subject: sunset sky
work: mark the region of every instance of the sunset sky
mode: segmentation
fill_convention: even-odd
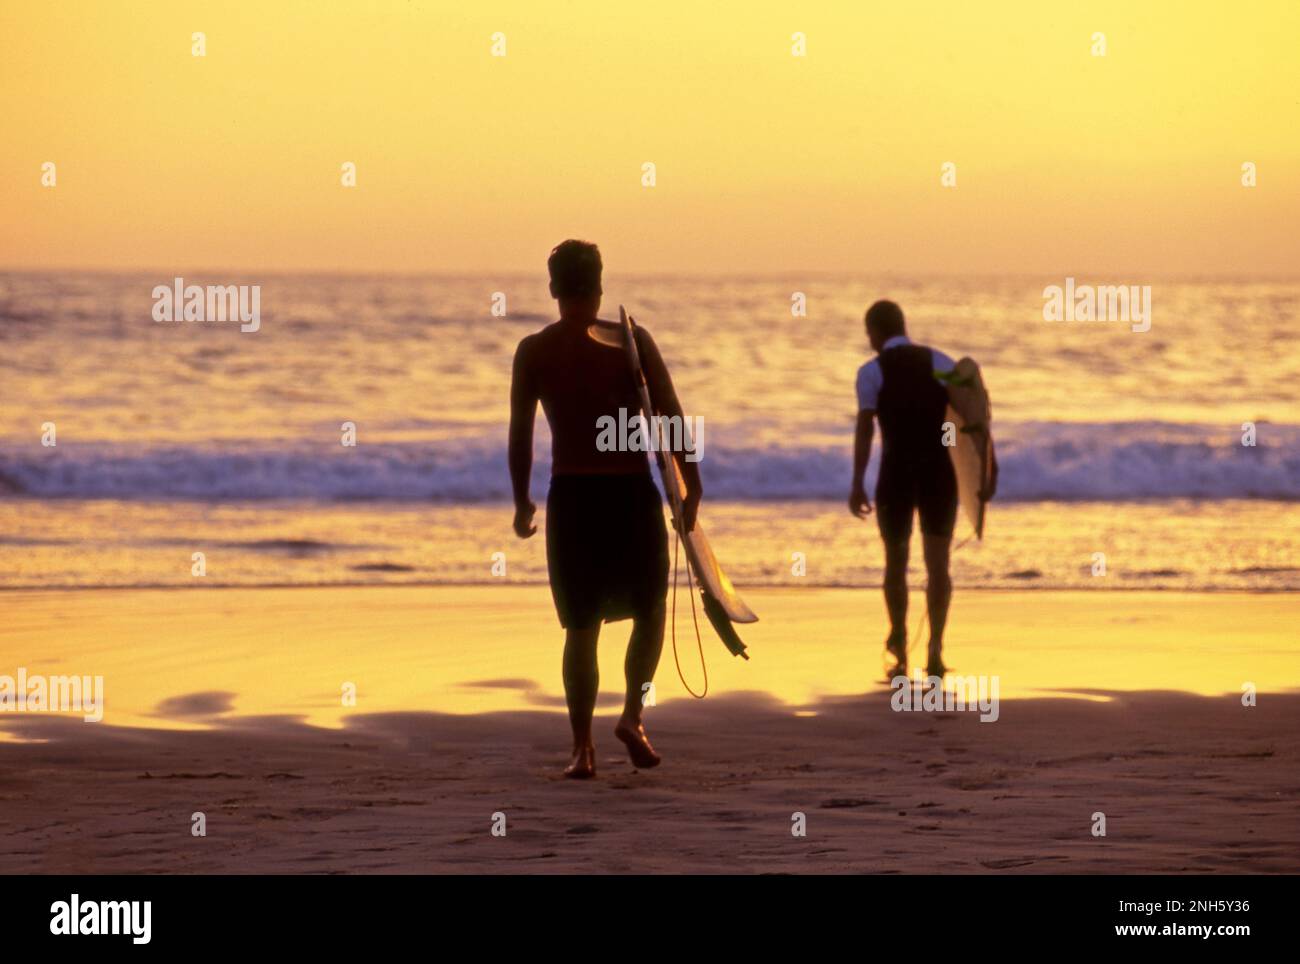
[[[1038,2],[889,4],[665,3],[330,3],[42,2],[9,0],[0,11],[0,267],[315,270],[373,272],[540,271],[548,247],[568,235],[599,241],[609,264],[627,272],[768,273],[811,271],[950,273],[1112,273],[1137,282],[1147,275],[1278,276],[1296,272],[1300,215],[1300,4],[1290,1],[1228,4],[1115,2],[1065,6]],[[57,187],[41,186],[41,164],[57,164]],[[357,164],[357,187],[341,186],[341,164]],[[1245,161],[1258,165],[1258,187],[1241,186]],[[943,163],[956,164],[957,187],[940,186]],[[642,188],[642,163],[656,164],[657,186]],[[191,56],[193,32],[206,33],[206,57]],[[806,34],[807,56],[791,56],[793,33]],[[492,56],[492,34],[505,33],[506,57]],[[1105,33],[1106,56],[1092,56],[1093,33]]]

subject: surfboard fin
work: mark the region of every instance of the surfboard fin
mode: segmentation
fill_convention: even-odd
[[[707,590],[701,589],[701,595],[706,615],[724,644],[733,655],[749,660],[745,645],[736,632],[732,621],[723,608],[720,602]]]

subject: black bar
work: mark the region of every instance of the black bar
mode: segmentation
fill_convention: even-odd
[[[1251,876],[924,876],[832,877],[811,881],[769,877],[621,879],[490,877],[336,876],[180,877],[0,877],[0,914],[8,950],[33,945],[93,952],[101,948],[187,950],[245,949],[253,946],[336,951],[348,946],[373,948],[379,934],[384,944],[437,941],[446,954],[464,937],[494,948],[520,940],[540,953],[563,945],[579,927],[575,913],[614,928],[612,933],[664,951],[700,930],[714,930],[732,948],[780,934],[817,942],[844,939],[864,951],[881,949],[900,939],[919,953],[925,948],[938,953],[1008,952],[1007,942],[1031,939],[1054,951],[1097,945],[1184,949],[1195,944],[1231,954],[1256,938],[1285,939],[1293,928],[1287,919],[1296,878]],[[82,914],[88,902],[149,901],[149,942],[137,945],[132,935],[52,935],[53,907],[77,894]],[[1217,929],[1240,927],[1246,932],[1229,934]],[[1154,928],[1150,934],[1120,928]]]

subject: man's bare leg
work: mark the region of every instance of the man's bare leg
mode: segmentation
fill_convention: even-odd
[[[625,661],[626,696],[623,712],[614,733],[627,747],[633,764],[641,769],[657,766],[662,760],[648,740],[642,721],[646,684],[653,681],[662,650],[665,619],[665,608],[660,604],[653,612],[634,619]]]
[[[895,658],[898,664],[890,671],[890,676],[907,673],[907,646],[906,623],[908,604],[907,569],[909,554],[909,539],[885,541],[885,569],[883,585],[884,595],[891,626],[890,636],[886,646]]]
[[[923,534],[923,549],[928,578],[926,597],[930,628],[930,636],[928,648],[927,674],[942,676],[944,668],[942,657],[942,643],[952,592],[952,586],[949,570],[949,560],[951,537]]]
[[[595,776],[595,753],[592,735],[592,720],[598,692],[599,678],[597,651],[600,623],[593,626],[567,629],[563,660],[563,677],[570,721],[573,733],[573,759],[563,773],[570,778],[583,779]]]

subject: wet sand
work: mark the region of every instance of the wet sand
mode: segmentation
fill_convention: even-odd
[[[0,638],[0,672],[105,672],[109,706],[102,724],[37,712],[0,714],[0,872],[1045,872],[1300,872],[1300,757],[1294,600],[1277,594],[970,593],[958,598],[949,661],[966,673],[996,673],[1003,682],[998,722],[981,723],[976,712],[896,712],[878,683],[877,597],[860,591],[758,591],[751,601],[765,619],[746,634],[755,658],[745,665],[706,639],[714,695],[701,702],[684,699],[667,651],[648,725],[666,763],[656,771],[634,771],[612,736],[624,627],[613,626],[604,649],[597,781],[576,784],[559,778],[569,740],[558,685],[558,641],[544,588],[0,593],[9,621]],[[335,711],[334,681],[358,678],[358,707]],[[1245,679],[1260,686],[1258,706],[1244,707],[1237,692]],[[206,815],[206,837],[190,834],[195,812]],[[805,814],[807,836],[791,835],[795,813]],[[1106,837],[1092,835],[1098,812],[1106,814]],[[494,814],[504,814],[505,836],[493,836]]]

